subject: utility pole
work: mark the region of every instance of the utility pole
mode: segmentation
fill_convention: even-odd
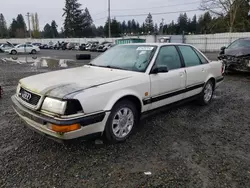
[[[109,34],[109,38],[111,38],[111,26],[110,13],[110,0],[108,0],[108,24]]]
[[[163,33],[164,29],[163,31],[164,25],[164,19],[162,17],[162,24],[161,33],[163,36]]]
[[[28,17],[28,21],[29,33],[30,38],[32,38],[30,26],[30,13],[28,12],[26,16]]]

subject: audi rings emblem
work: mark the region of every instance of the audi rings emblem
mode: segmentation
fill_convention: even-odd
[[[31,94],[25,91],[21,94],[21,97],[27,101],[29,101],[31,98],[32,97]]]

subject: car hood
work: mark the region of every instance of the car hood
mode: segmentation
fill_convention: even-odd
[[[22,87],[28,90],[39,94],[59,98],[64,98],[68,95],[77,92],[83,91],[83,90],[111,83],[121,81],[119,80],[127,79],[139,73],[135,72],[105,68],[86,66],[88,65],[80,67],[74,68],[64,70],[54,71],[47,73],[40,74],[22,79],[20,81]]]
[[[230,56],[235,56],[237,57],[250,55],[250,48],[238,48],[236,49],[231,49],[233,50],[227,49],[225,49],[225,55]]]

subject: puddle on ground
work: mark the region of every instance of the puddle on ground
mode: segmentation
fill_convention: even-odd
[[[7,62],[5,63],[12,62],[23,65],[22,64],[28,65],[37,69],[58,69],[74,67],[82,65],[78,63],[77,64],[75,60],[71,59],[58,59],[49,57],[25,56],[21,57],[17,56],[14,56],[10,57],[2,58],[2,61]]]

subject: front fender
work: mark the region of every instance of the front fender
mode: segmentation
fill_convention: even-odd
[[[146,109],[143,108],[142,98],[139,93],[138,93],[135,91],[128,89],[124,90],[122,90],[114,94],[110,97],[110,99],[105,107],[104,111],[110,111],[117,102],[118,101],[123,98],[127,96],[133,96],[135,97],[140,101],[142,112]]]

